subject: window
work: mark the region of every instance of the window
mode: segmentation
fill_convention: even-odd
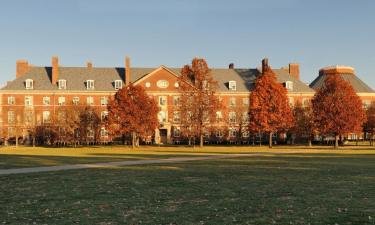
[[[173,114],[173,122],[178,123],[180,122],[180,112],[176,111],[174,111]]]
[[[115,84],[114,82],[115,86],[115,90],[118,90],[122,88],[123,84],[122,80],[115,80]]]
[[[33,89],[33,80],[32,79],[28,79],[25,81],[25,85],[26,89]]]
[[[286,81],[285,84],[285,88],[289,91],[293,91],[293,82],[291,81]]]
[[[43,98],[43,105],[50,105],[50,97],[46,96],[44,97]]]
[[[159,122],[162,123],[167,121],[167,115],[165,111],[160,111],[158,115]]]
[[[33,111],[26,111],[25,114],[25,123],[32,123],[33,121],[33,116],[34,118],[33,114],[34,115]]]
[[[108,117],[108,111],[102,111],[101,114],[101,120],[103,121],[107,119]]]
[[[10,105],[14,105],[15,103],[15,97],[13,96],[9,96],[8,99],[8,104]]]
[[[249,137],[249,131],[248,130],[244,130],[243,132],[242,130],[242,137],[247,138]]]
[[[44,111],[43,113],[43,117],[42,120],[43,118],[43,123],[49,123],[50,121],[50,112],[48,111]]]
[[[234,112],[229,112],[229,122],[232,123],[236,123],[236,113]]]
[[[242,102],[244,106],[248,106],[249,104],[249,98],[244,98],[243,97]]]
[[[176,128],[173,130],[174,136],[175,137],[180,137],[181,133],[180,129]]]
[[[108,105],[108,97],[101,97],[101,105],[104,106]]]
[[[73,97],[72,101],[74,105],[78,105],[80,100],[79,97],[75,96],[77,97]]]
[[[221,111],[217,111],[216,114],[216,119],[218,122],[222,121],[223,117],[222,112]]]
[[[236,98],[235,97],[231,97],[229,100],[229,106],[232,107],[236,106]]]
[[[58,80],[58,89],[63,90],[61,89],[66,89],[66,80]]]
[[[65,105],[65,97],[61,96],[59,97],[58,98],[58,105],[63,106],[61,105]]]
[[[87,80],[86,82],[86,86],[87,90],[94,90],[94,80]]]
[[[249,113],[247,112],[243,112],[242,118],[243,120],[243,122],[249,122]]]
[[[220,137],[219,138],[223,137],[223,134],[222,130],[216,130],[216,137]]]
[[[93,130],[92,129],[88,129],[87,132],[87,137],[92,138],[93,138],[95,134]]]
[[[92,96],[88,96],[90,97],[87,97],[87,105],[93,105],[94,103],[94,98]]]
[[[228,84],[229,90],[236,91],[236,81],[229,81],[229,86]]]
[[[173,96],[173,104],[177,106],[178,105],[180,105],[180,96]]]
[[[157,86],[160,88],[167,88],[169,86],[169,82],[166,80],[161,80],[157,81]]]
[[[33,97],[31,96],[25,96],[25,106],[33,106]]]
[[[9,124],[14,123],[15,123],[15,112],[13,111],[8,111],[8,122]]]
[[[237,133],[236,129],[233,128],[229,130],[229,137],[233,137],[232,138],[236,137]]]
[[[101,127],[100,135],[103,137],[108,137],[109,131],[108,133],[108,129],[107,131],[104,127],[102,129]]]
[[[167,97],[165,96],[159,96],[159,104],[160,106],[164,106],[167,105]]]

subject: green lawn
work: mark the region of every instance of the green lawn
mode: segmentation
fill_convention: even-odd
[[[287,149],[279,148],[271,151],[263,156],[159,165],[147,165],[100,169],[89,169],[32,174],[0,176],[0,224],[161,224],[375,224],[375,150],[340,150],[316,149],[292,153]],[[172,149],[162,148],[158,154],[156,149],[143,149],[139,155],[168,155],[188,155],[197,150],[178,149],[174,153]],[[230,150],[206,148],[203,152],[207,153],[226,152]],[[239,149],[234,147],[231,151],[240,152],[257,151],[257,149]],[[268,149],[258,149],[261,152]],[[284,154],[273,154],[277,152]]]

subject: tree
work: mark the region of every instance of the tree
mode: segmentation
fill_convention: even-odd
[[[314,127],[313,114],[312,108],[310,104],[306,106],[301,106],[303,105],[299,102],[298,101],[294,108],[293,112],[294,118],[294,125],[292,129],[292,131],[296,136],[301,137],[306,137],[308,142],[308,144],[311,148],[312,144],[312,139],[315,133]]]
[[[111,133],[124,137],[131,134],[132,140],[132,147],[135,148],[139,141],[139,138],[147,136],[154,132],[158,125],[158,120],[157,115],[159,111],[159,108],[155,100],[146,94],[145,90],[140,86],[135,86],[131,84],[119,90],[115,95],[113,99],[111,99],[108,105],[108,119],[109,129]]]
[[[312,101],[314,121],[320,134],[325,135],[334,135],[335,139],[335,143],[334,147],[338,149],[338,141],[339,137],[351,133],[357,133],[361,131],[362,124],[365,122],[366,116],[362,106],[361,99],[358,97],[353,88],[349,83],[339,76],[333,75],[326,77],[323,87],[316,92]]]
[[[194,58],[192,61],[192,65],[186,65],[182,68],[179,82],[180,88],[179,88],[181,104],[179,108],[181,113],[181,124],[188,133],[188,137],[198,137],[199,139],[200,147],[203,147],[204,141],[204,133],[208,131],[210,127],[216,118],[216,113],[221,107],[219,103],[219,99],[216,93],[219,84],[215,81],[205,60],[203,59]]]
[[[285,131],[293,125],[293,116],[289,104],[286,88],[276,81],[276,75],[268,65],[268,60],[264,59],[262,62],[262,74],[256,78],[254,88],[250,95],[249,118],[249,130],[253,132],[269,132],[269,147],[272,148],[272,135],[278,131]]]
[[[81,141],[86,142],[86,144],[93,143],[97,143],[98,138],[99,140],[101,125],[101,120],[100,115],[98,109],[90,106],[86,106],[85,108],[80,110],[79,119],[79,135],[81,139]]]
[[[374,145],[375,127],[375,102],[372,102],[369,108],[368,108],[366,112],[367,120],[365,124],[364,125],[364,131],[370,135],[370,144],[371,146]]]

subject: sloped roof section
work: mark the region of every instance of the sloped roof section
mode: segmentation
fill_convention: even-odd
[[[357,93],[374,93],[374,90],[356,76],[357,75],[351,74],[338,74],[336,75],[340,76],[345,80],[349,82]],[[316,90],[322,87],[323,87],[326,77],[331,75],[321,74],[323,75],[319,75],[315,80],[311,82],[310,87]]]
[[[114,91],[114,80],[124,80],[125,74],[125,68],[100,68],[96,67],[89,69],[86,67],[59,67],[59,79],[63,79],[67,81],[67,91],[86,91],[86,80],[95,80],[95,91]],[[248,92],[252,90],[255,80],[259,73],[257,69],[228,69],[212,68],[211,72],[215,80],[217,80],[219,85],[219,92]],[[57,84],[51,84],[51,75],[52,71],[51,67],[33,67],[30,71],[23,76],[10,82],[0,90],[25,90],[25,79],[32,79],[34,82],[34,89],[29,91],[51,91],[58,90]],[[278,82],[283,83],[287,81],[291,81],[294,83],[292,92],[314,92],[314,90],[304,83],[290,76],[286,70],[280,69],[275,69],[274,71],[277,76]],[[138,80],[157,69],[158,68],[135,68],[131,68],[130,78],[133,83]],[[228,85],[230,81],[236,81],[236,91],[230,91]],[[181,68],[167,68],[180,77]]]

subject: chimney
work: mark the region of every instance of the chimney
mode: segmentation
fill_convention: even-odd
[[[92,62],[90,61],[88,61],[87,64],[87,68],[88,70],[92,70],[93,66]]]
[[[229,69],[234,69],[234,63],[230,63],[229,65]]]
[[[52,59],[52,76],[51,80],[52,84],[56,84],[58,80],[59,71],[58,58],[57,56],[53,56]]]
[[[289,66],[289,72],[290,76],[296,78],[294,79],[300,80],[300,75],[299,64],[297,63],[290,63]]]
[[[268,59],[269,58],[264,58],[262,61],[262,73],[263,73],[269,68]]]
[[[131,73],[130,68],[130,58],[128,57],[126,57],[125,62],[125,85],[129,85],[130,81],[130,77]]]
[[[30,70],[30,67],[27,60],[17,60],[16,63],[16,78],[22,77],[24,75]]]

